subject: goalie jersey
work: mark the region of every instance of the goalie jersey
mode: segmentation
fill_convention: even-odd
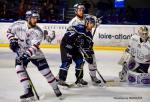
[[[129,53],[135,58],[135,62],[136,61],[139,63],[144,63],[142,64],[149,62],[150,62],[150,38],[147,39],[146,42],[142,42],[141,38],[139,38],[141,37],[137,35],[133,35],[131,38],[130,42],[129,43]]]
[[[27,25],[27,22],[23,20],[18,21],[15,22],[8,28],[7,33],[7,38],[10,40],[15,38],[18,39],[18,43],[20,48],[19,51],[20,54],[24,53],[28,53],[31,57],[31,58],[35,59],[33,58],[43,58],[44,56],[43,52],[39,49],[39,46],[43,38],[43,33],[41,29],[37,26],[33,27],[29,29]]]

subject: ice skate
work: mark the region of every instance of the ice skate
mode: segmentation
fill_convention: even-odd
[[[56,96],[61,100],[65,99],[64,98],[62,95],[62,94],[59,89],[57,85],[57,88],[55,89],[53,89]]]
[[[91,76],[92,84],[95,86],[103,86],[102,81],[101,83],[101,79],[100,81],[96,76]]]
[[[27,90],[29,91],[23,95],[20,96],[20,98],[21,102],[32,102],[36,101],[35,97],[34,96],[34,92],[33,94],[32,88],[28,88]]]
[[[86,80],[80,79],[76,81],[75,84],[79,87],[85,86],[88,85],[88,82],[84,81]]]

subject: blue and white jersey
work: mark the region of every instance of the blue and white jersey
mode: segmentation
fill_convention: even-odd
[[[68,28],[67,32],[69,33],[66,33],[72,35],[76,33],[79,34],[83,34],[88,37],[92,40],[93,39],[92,32],[90,31],[86,31],[85,25],[82,24],[78,24],[78,25],[70,27],[71,28]]]

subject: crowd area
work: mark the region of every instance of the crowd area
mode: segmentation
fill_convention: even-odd
[[[0,0],[0,5],[3,5],[1,6],[0,7],[0,15],[1,21],[6,20],[10,21],[13,20],[20,19],[24,19],[25,15],[24,15],[27,10],[31,10],[33,9],[39,11],[40,16],[41,20],[41,22],[49,22],[54,20],[56,21],[62,18],[58,15],[60,14],[59,8],[59,4],[60,6],[59,0],[28,0],[30,1],[26,0],[14,0],[16,1],[8,0]]]
[[[67,11],[69,7],[69,4],[67,4],[67,0],[28,0],[30,1],[24,0],[13,0],[15,1],[9,0],[0,0],[0,21],[2,22],[7,21],[5,22],[10,22],[14,21],[18,19],[24,19],[24,15],[27,10],[31,9],[35,9],[39,11],[40,15],[40,22],[53,23],[68,23],[69,20],[65,19],[68,17],[66,17],[68,12]],[[101,2],[101,0],[96,4],[92,4],[92,3],[86,0],[82,0],[84,1],[82,3],[86,6],[85,13],[89,13],[93,6],[94,8],[94,12],[93,12],[97,17],[103,16],[103,24],[150,24],[150,9],[148,8],[133,8],[129,6],[127,6],[123,8],[116,8],[114,7],[114,3],[110,2],[109,3]]]

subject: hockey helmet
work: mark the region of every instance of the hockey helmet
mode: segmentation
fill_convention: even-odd
[[[148,34],[148,28],[145,26],[141,27],[140,27],[138,31],[139,33]]]
[[[38,12],[39,11],[33,10],[28,10],[26,13],[26,19],[33,17],[37,17],[39,21],[40,18],[40,16]]]
[[[89,22],[93,23],[95,26],[96,22],[96,17],[91,15],[87,15],[85,18],[85,24]]]
[[[75,13],[76,13],[78,9],[82,9],[85,10],[85,6],[81,3],[77,3],[79,4],[75,4],[74,7]]]
[[[138,32],[141,37],[148,37],[148,32],[149,34],[148,28],[145,26],[143,26],[139,28]]]

